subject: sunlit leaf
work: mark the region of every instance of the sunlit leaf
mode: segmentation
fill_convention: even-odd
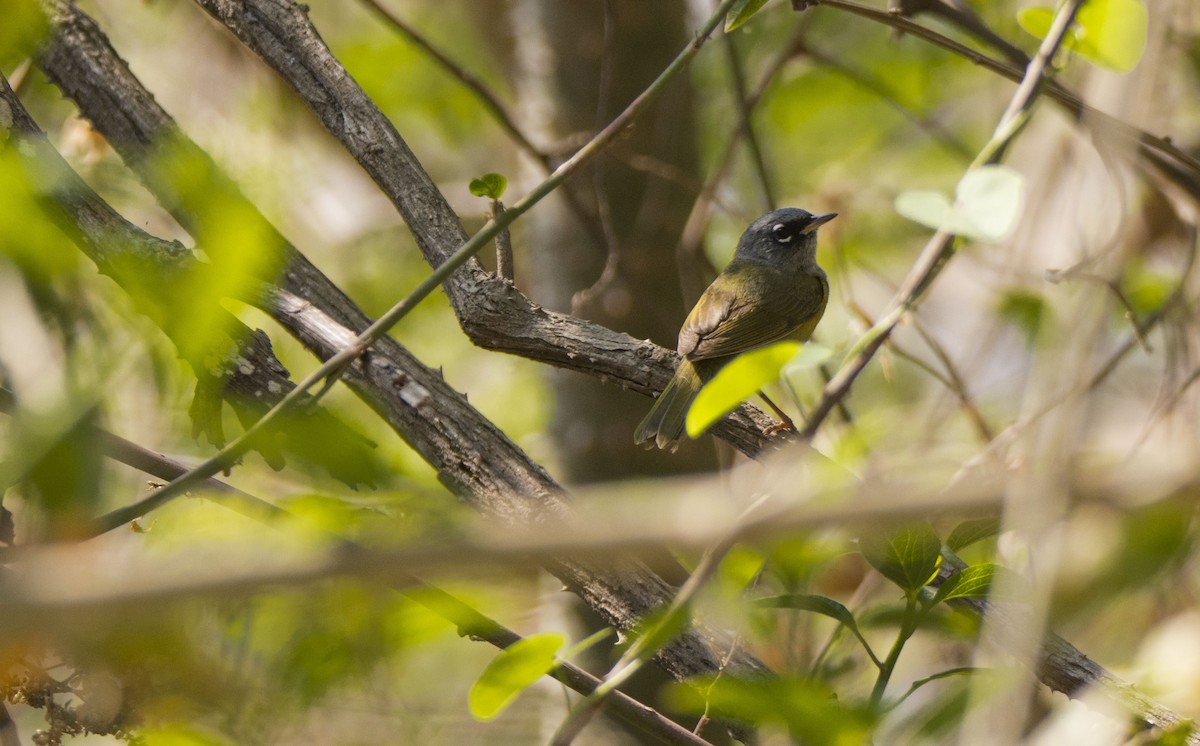
[[[1119,72],[1129,72],[1138,64],[1146,49],[1148,26],[1148,15],[1146,7],[1142,0],[1090,0],[1080,10],[1077,17],[1076,48],[1080,54],[1102,67]]]
[[[968,170],[959,183],[956,192],[956,199],[951,229],[957,234],[972,238],[996,241],[1007,235],[1015,225],[1020,213],[1023,190],[1023,177],[1013,169],[1000,165],[989,165]]]
[[[1129,72],[1138,64],[1146,49],[1148,24],[1148,13],[1143,0],[1088,0],[1077,13],[1075,24],[1065,37],[1063,45],[1066,49],[1076,52],[1098,66],[1120,72]],[[1054,18],[1054,11],[1045,7],[1030,7],[1018,12],[1017,19],[1020,26],[1033,36],[1044,39],[1049,32]]]
[[[1126,267],[1122,278],[1121,287],[1122,292],[1128,302],[1138,314],[1146,315],[1159,311],[1174,291],[1179,279],[1167,273],[1154,270],[1139,262],[1135,262]]]
[[[137,729],[138,741],[146,746],[232,746],[235,742],[221,735],[190,725],[179,724],[166,726],[159,725]]]
[[[947,579],[938,589],[934,599],[934,603],[960,598],[978,598],[987,596],[994,578],[998,570],[998,566],[990,563],[985,563],[968,567]]]
[[[1049,32],[1054,20],[1054,10],[1048,7],[1040,6],[1021,8],[1017,14],[1017,21],[1021,28],[1031,35],[1039,39],[1044,39]]]
[[[895,529],[880,530],[869,533],[861,539],[860,548],[865,558],[875,569],[898,585],[907,594],[913,594],[927,584],[934,576],[941,562],[941,542],[930,525],[922,522]]]
[[[994,241],[1002,239],[1013,229],[1020,214],[1023,190],[1023,176],[1006,166],[990,165],[969,169],[956,187],[956,197],[953,203],[941,192],[926,190],[910,190],[897,195],[894,206],[898,214],[935,230],[943,229],[960,236],[980,240]]]
[[[952,221],[953,205],[944,193],[934,190],[907,190],[897,195],[894,204],[894,208],[898,214],[922,225],[936,230],[950,225]]]
[[[197,257],[206,260],[190,265],[190,272],[168,275],[161,267],[162,259],[140,279],[158,291],[153,296],[159,315],[156,319],[186,359],[195,360],[213,356],[214,347],[229,345],[225,338],[235,333],[222,303],[226,299],[243,299],[255,294],[263,281],[274,277],[284,256],[282,238],[205,154],[196,150],[188,140],[168,135],[156,142],[148,163],[169,204],[176,204],[189,217],[189,231],[196,240]]]
[[[762,388],[765,384],[778,380],[783,367],[797,355],[803,345],[794,341],[783,341],[740,355],[728,364],[702,388],[688,412],[685,423],[688,437],[696,438],[708,428]]]
[[[727,14],[724,29],[726,33],[731,32],[746,22],[762,8],[765,4],[767,0],[737,0]]]
[[[528,637],[501,651],[489,664],[470,690],[468,703],[471,714],[479,720],[491,720],[505,710],[517,696],[543,676],[554,667],[557,653],[565,645],[565,637],[556,633],[543,633]]]
[[[507,179],[502,174],[492,172],[472,180],[469,185],[470,192],[473,196],[484,197],[495,200],[501,199],[507,187]]]
[[[720,563],[719,574],[723,581],[731,587],[737,589],[739,593],[747,587],[758,577],[764,566],[765,558],[761,552],[749,547],[739,545],[732,548]]]

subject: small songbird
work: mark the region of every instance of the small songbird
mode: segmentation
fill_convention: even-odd
[[[758,218],[743,232],[732,260],[702,295],[679,331],[677,349],[682,358],[674,376],[635,431],[635,443],[652,443],[660,448],[671,447],[681,438],[688,409],[702,386],[736,355],[786,338],[807,341],[823,315],[830,291],[825,272],[816,264],[816,229],[836,216],[836,212],[817,216],[798,208],[782,208]]]

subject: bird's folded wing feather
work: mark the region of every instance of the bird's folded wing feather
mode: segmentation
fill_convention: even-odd
[[[749,301],[740,293],[729,290],[727,285],[713,285],[701,298],[687,318],[679,334],[678,353],[693,360],[734,355],[785,338],[824,309],[823,292],[802,292],[794,285],[780,291],[770,302],[771,310],[765,310],[757,297]],[[805,281],[817,285],[821,282],[815,277],[807,277]]]

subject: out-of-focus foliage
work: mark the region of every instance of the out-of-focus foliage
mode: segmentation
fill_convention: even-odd
[[[761,725],[764,743],[942,743],[963,738],[971,713],[1006,706],[1012,675],[978,646],[979,618],[955,610],[1000,588],[1010,598],[1046,597],[1051,629],[1188,716],[1198,715],[1200,659],[1173,631],[1197,615],[1195,508],[1197,414],[1193,199],[1134,168],[1122,141],[1084,137],[1044,98],[1000,168],[972,169],[1015,85],[917,38],[822,5],[794,14],[790,2],[747,2],[728,17],[749,94],[760,96],[749,118],[770,190],[746,147],[726,49],[706,45],[688,72],[700,126],[674,136],[697,138],[707,177],[733,145],[732,167],[717,185],[703,248],[716,266],[726,262],[747,222],[774,202],[843,214],[822,235],[818,256],[833,285],[826,317],[805,351],[859,351],[934,228],[947,227],[980,241],[955,254],[811,445],[783,456],[804,478],[769,465],[735,471],[720,504],[703,502],[693,484],[655,484],[630,507],[615,484],[588,529],[656,530],[687,543],[735,526],[745,506],[766,493],[787,504],[724,557],[709,583],[684,609],[723,629],[780,675],[776,680],[703,679],[669,690],[683,712]],[[319,402],[349,427],[284,425],[301,447],[278,473],[252,454],[227,479],[273,505],[243,518],[232,500],[203,489],[79,548],[80,565],[121,579],[149,562],[186,591],[134,586],[115,598],[76,592],[64,608],[37,606],[66,580],[3,588],[15,612],[0,614],[2,687],[22,734],[74,718],[97,733],[134,734],[148,744],[538,742],[575,704],[542,677],[570,641],[587,636],[552,613],[559,586],[470,553],[484,528],[368,405],[337,385]],[[0,416],[0,488],[18,543],[69,538],[82,521],[149,495],[146,475],[103,459],[102,427],[190,465],[213,452],[190,437],[194,371],[178,359],[205,359],[229,314],[264,332],[295,381],[318,362],[243,298],[280,267],[281,248],[198,161],[162,158],[196,225],[179,226],[34,67],[18,71],[45,31],[35,0],[8,0],[0,20],[0,68],[70,165],[133,224],[223,269],[155,288],[153,311],[95,270],[50,220],[14,150],[0,146],[0,381],[15,393],[15,413]],[[141,79],[280,231],[371,315],[380,315],[430,271],[395,210],[278,78],[189,3],[84,2]],[[473,97],[448,74],[356,2],[311,4],[312,20],[346,68],[390,118],[472,231],[486,219],[480,196],[520,198],[540,177]],[[1062,54],[1058,79],[1122,121],[1148,127],[1190,153],[1200,111],[1197,20],[1134,0],[1090,0],[1068,44],[1088,65]],[[473,348],[440,294],[405,318],[392,334],[455,387],[552,474],[555,445],[544,431],[554,404],[542,365]],[[552,13],[554,3],[408,0],[388,3],[513,107],[536,106],[518,72],[550,64],[536,35],[514,36],[514,14]],[[698,431],[783,373],[803,413],[826,385],[813,360],[789,367],[795,347],[742,359],[717,380]],[[322,574],[319,569],[367,549],[414,553],[421,576],[528,637],[503,654],[468,638],[484,634],[438,591],[416,586],[404,561]],[[983,24],[1032,54],[1054,11],[972,1]],[[1040,694],[1018,732],[1053,743],[1055,731],[1122,734],[1122,721],[1069,722],[1062,699]],[[623,635],[622,648],[664,645],[688,625],[687,614],[658,615]],[[906,520],[866,529],[856,501],[887,505]],[[580,743],[636,743],[639,739],[595,723]],[[689,183],[647,157],[607,164]],[[227,406],[215,407],[211,431],[237,434],[243,427]],[[584,131],[564,142],[538,142],[557,160],[586,138]],[[944,495],[946,504],[914,516],[906,501]],[[513,227],[518,270],[527,255],[520,221]],[[456,554],[434,571],[427,558],[448,545]],[[196,589],[185,582],[221,574],[228,582]],[[918,21],[958,39],[962,33],[918,15]],[[1183,730],[1152,737],[1182,743]]]

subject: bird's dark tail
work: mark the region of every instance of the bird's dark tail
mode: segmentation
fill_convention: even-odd
[[[659,448],[674,448],[683,434],[687,411],[700,389],[702,384],[700,376],[690,361],[683,359],[674,376],[635,431],[635,444],[652,443]]]

